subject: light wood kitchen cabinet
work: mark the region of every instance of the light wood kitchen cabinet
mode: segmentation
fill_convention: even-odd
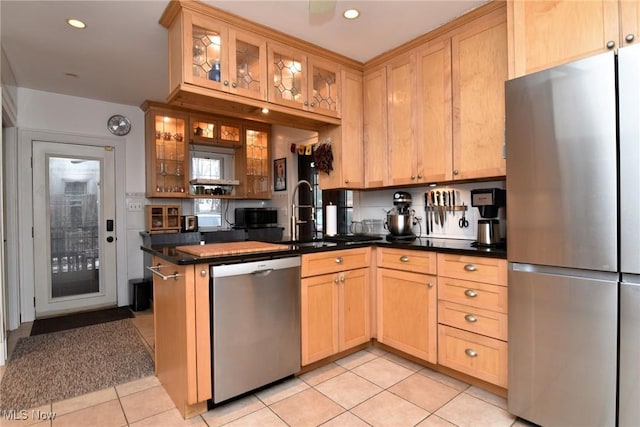
[[[363,78],[361,72],[353,70],[342,70],[340,74],[341,78],[342,120],[342,126],[326,126],[319,131],[318,141],[329,139],[331,143],[333,158],[333,170],[328,174],[319,172],[319,184],[322,189],[364,189],[363,129]]]
[[[276,43],[268,43],[268,74],[269,78],[268,93],[269,101],[277,104],[335,117],[340,117],[340,68],[338,64],[334,64],[294,48]]]
[[[369,288],[370,284],[369,275],[370,248],[363,248],[302,255],[301,310],[301,339],[302,353],[301,360],[303,366],[364,343],[370,340]]]
[[[437,294],[436,253],[397,249],[377,248],[377,341],[390,346],[431,363],[437,363]]]
[[[246,124],[244,128],[245,136],[244,156],[246,160],[238,167],[238,171],[242,176],[241,183],[238,187],[238,192],[242,194],[248,199],[267,199],[271,198],[271,160],[270,133],[270,127],[254,124],[250,125]]]
[[[142,107],[145,112],[145,154],[146,176],[146,196],[150,198],[156,197],[173,198],[183,198],[187,196],[189,191],[189,163],[187,131],[188,121],[188,116],[180,112],[157,107],[145,102]]]
[[[505,115],[504,98],[504,83],[508,75],[507,34],[506,15],[504,7],[476,20],[454,34],[451,40],[452,46],[453,151],[453,180],[463,180],[506,176],[504,128]]]
[[[596,0],[588,1],[557,0],[553,1],[527,0],[510,0],[508,4],[510,67],[509,76],[513,78],[627,45],[638,41],[638,31],[640,19],[640,6],[637,1]]]
[[[388,164],[387,117],[387,80],[386,67],[382,66],[373,70],[369,70],[364,73],[363,92],[364,101],[363,105],[364,171],[365,188],[379,188],[388,184],[389,169]]]
[[[438,363],[496,385],[506,388],[508,367],[507,354],[508,348],[507,265],[504,259],[465,256],[439,253],[437,257],[439,290],[438,297]]]
[[[244,140],[242,137],[242,123],[229,119],[217,118],[210,116],[191,114],[189,118],[190,125],[189,129],[190,135],[190,142],[194,144],[216,147],[237,148],[242,147]]]
[[[155,269],[153,280],[154,292],[153,304],[155,344],[155,373],[183,417],[188,418],[207,411],[207,401],[212,395],[209,304],[209,282],[208,265],[172,265],[157,257],[153,257],[153,265]],[[165,281],[160,275],[169,276]]]
[[[417,159],[423,157],[421,145],[416,143],[414,129],[414,100],[416,83],[414,79],[415,61],[415,55],[403,55],[392,60],[386,65],[387,83],[387,122],[388,130],[387,141],[390,171],[389,184],[393,186],[418,183]]]
[[[492,5],[488,11],[397,56],[391,58],[372,70],[365,71],[364,133],[365,137],[365,188],[377,187],[423,184],[456,180],[499,178],[506,174],[506,163],[504,149],[504,85],[508,69],[506,12],[503,5]]]
[[[266,58],[267,52],[265,39],[253,33],[239,29],[217,20],[188,9],[182,8],[179,15],[169,28],[170,91],[176,90],[182,84],[189,84],[260,100],[267,100],[266,81],[267,75]]]
[[[179,232],[181,227],[180,222],[180,214],[181,210],[180,205],[145,205],[147,231],[150,233],[164,233]]]
[[[417,83],[415,112],[416,116],[416,142],[422,155],[417,157],[417,176],[420,182],[440,182],[452,180],[452,136],[453,128],[451,124],[453,119],[451,83],[451,40],[447,38],[427,43],[416,51],[416,67]]]

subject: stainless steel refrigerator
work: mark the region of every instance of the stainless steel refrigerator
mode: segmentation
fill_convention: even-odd
[[[508,411],[539,425],[622,426],[640,424],[640,85],[640,44],[585,59],[511,80],[506,83],[507,198],[507,223],[509,271],[509,352]]]

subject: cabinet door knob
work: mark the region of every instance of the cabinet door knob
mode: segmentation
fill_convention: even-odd
[[[416,178],[416,176],[415,175],[411,175],[410,179],[413,180],[417,179]]]
[[[341,275],[339,279],[341,283],[344,283],[345,282],[345,278],[344,275]]]
[[[423,175],[422,174],[418,174],[417,178],[420,179],[424,178],[423,177]]]
[[[338,277],[335,277],[333,281],[336,285],[337,283],[338,285],[339,281]]]
[[[467,271],[472,272],[477,270],[477,267],[475,265],[471,264],[468,264],[464,266],[464,269]]]
[[[407,256],[401,256],[400,259],[400,261],[405,263],[410,261],[410,258]]]
[[[303,105],[306,106],[310,105],[309,104],[308,101],[304,101]]]
[[[310,105],[312,108],[315,107],[315,103],[313,101]]]
[[[470,357],[477,357],[478,355],[478,354],[475,350],[468,348],[466,349],[465,350],[465,354]]]
[[[344,181],[345,184],[349,184],[349,180],[348,179]]]
[[[609,49],[613,49],[615,46],[615,41],[611,40],[606,43],[606,47]]]
[[[631,33],[625,36],[625,41],[629,42],[630,44],[634,39],[634,34]]]
[[[343,258],[341,257],[337,257],[335,260],[335,261],[337,264],[341,264],[343,262]]]
[[[206,277],[207,273],[208,272],[204,269],[203,268],[200,272],[201,277]]]
[[[468,289],[466,290],[465,290],[464,294],[469,297],[473,298],[477,297],[478,294],[474,290]]]
[[[477,322],[477,318],[473,315],[472,314],[468,314],[464,317],[467,322],[473,323]]]
[[[235,82],[233,82],[232,85],[233,88],[237,88],[237,83]]]
[[[430,282],[427,284],[428,288],[433,288],[433,284]]]
[[[458,175],[459,173],[460,172],[456,169],[453,170],[453,175]]]
[[[228,86],[229,84],[229,82],[230,81],[226,80],[223,82],[224,86]]]

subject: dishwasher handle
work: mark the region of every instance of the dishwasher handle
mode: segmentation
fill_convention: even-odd
[[[268,276],[268,275],[274,271],[273,267],[268,269],[258,270],[256,270],[251,273],[253,276],[262,277]]]

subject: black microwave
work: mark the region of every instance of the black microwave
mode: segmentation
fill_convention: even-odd
[[[235,215],[234,228],[246,228],[244,229],[261,228],[275,227],[278,225],[277,214],[277,209],[273,208],[235,208]]]

